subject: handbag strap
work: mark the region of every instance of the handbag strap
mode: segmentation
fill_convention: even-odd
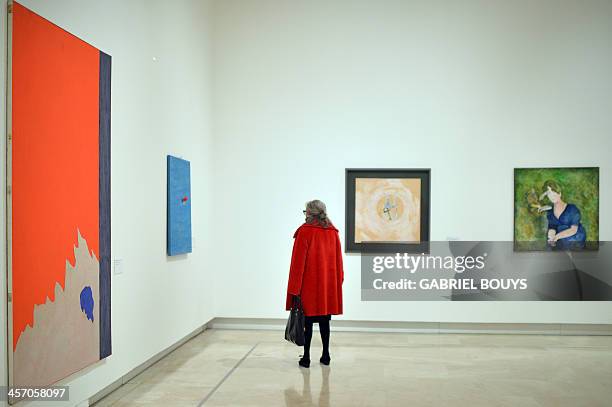
[[[294,295],[293,298],[293,303],[292,308],[297,309],[302,309],[301,297],[299,295],[297,296]]]

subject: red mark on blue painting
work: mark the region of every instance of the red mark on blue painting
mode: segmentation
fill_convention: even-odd
[[[93,322],[94,320],[93,312],[94,302],[91,287],[87,286],[83,288],[80,294],[80,300],[81,310],[86,314],[87,318]]]

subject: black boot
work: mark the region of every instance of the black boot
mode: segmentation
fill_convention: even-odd
[[[309,368],[310,364],[310,359],[306,357],[302,357],[299,361],[298,363],[301,367],[308,368]]]
[[[305,334],[304,352],[298,364],[302,367],[309,368],[310,364],[310,347],[311,343],[312,335],[313,322],[307,317],[305,320],[305,330],[304,334]]]
[[[329,353],[330,329],[329,318],[319,322],[320,331],[323,347],[322,357],[320,358],[320,362],[324,365],[329,365],[331,360]]]

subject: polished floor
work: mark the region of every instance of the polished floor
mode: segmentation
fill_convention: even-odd
[[[95,406],[312,406],[456,406],[583,407],[612,406],[612,337],[581,336],[489,335],[366,333],[332,332],[331,364],[328,368],[320,365],[316,357],[309,370],[297,366],[300,349],[284,341],[282,331],[260,331],[208,330],[194,338],[99,402]],[[313,337],[312,355],[317,355],[321,349],[320,339],[316,330]]]

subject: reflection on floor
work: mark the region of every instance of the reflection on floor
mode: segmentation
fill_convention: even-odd
[[[310,369],[299,368],[297,362],[301,349],[284,341],[282,332],[258,331],[208,330],[193,339],[99,402],[95,406],[287,406],[487,406],[534,406],[609,407],[612,399],[612,337],[498,335],[334,333],[332,324],[331,366],[325,367],[317,363],[321,346],[317,331],[313,336],[312,361]]]

